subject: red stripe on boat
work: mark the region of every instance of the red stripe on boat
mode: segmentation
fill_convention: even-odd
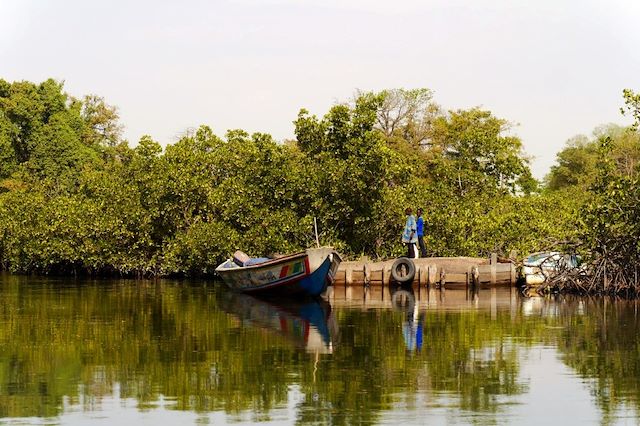
[[[287,276],[288,271],[289,267],[289,265],[284,265],[281,269],[281,270],[279,278],[283,278]]]

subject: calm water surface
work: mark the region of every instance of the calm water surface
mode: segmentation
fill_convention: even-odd
[[[335,287],[328,301],[286,304],[229,293],[221,285],[211,283],[116,281],[67,281],[0,275],[0,422],[15,424],[270,424],[470,424],[586,424],[638,424],[640,403],[640,351],[638,303],[598,298],[521,298],[514,289],[488,289],[473,293],[462,290],[409,291]]]

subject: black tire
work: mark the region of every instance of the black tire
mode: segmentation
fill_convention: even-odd
[[[415,276],[416,269],[414,263],[411,259],[407,258],[399,258],[392,264],[391,271],[392,277],[397,283],[401,284],[405,284],[412,283]]]

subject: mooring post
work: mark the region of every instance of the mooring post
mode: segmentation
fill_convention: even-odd
[[[423,284],[426,288],[428,281],[428,266],[426,265],[421,265],[419,268],[419,286],[423,286]]]
[[[317,219],[314,215],[314,227],[316,243],[317,247],[320,248],[319,238],[318,234]]]
[[[427,285],[428,287],[435,286],[437,282],[437,266],[435,265],[429,265],[427,271]]]
[[[493,252],[495,253],[491,253],[490,268],[490,280],[491,284],[495,284],[496,282],[496,278],[497,258],[497,253]]]
[[[480,282],[479,276],[480,277],[478,266],[474,265],[472,268],[472,273],[473,285],[475,286],[479,286]]]
[[[390,286],[391,282],[391,265],[385,264],[383,266],[383,288],[384,286],[385,285]]]

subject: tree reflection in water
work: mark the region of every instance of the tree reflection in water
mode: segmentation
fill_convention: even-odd
[[[425,410],[445,395],[452,410],[463,410],[497,419],[520,396],[526,400],[529,384],[519,374],[529,348],[540,345],[556,347],[566,364],[591,383],[595,401],[607,415],[623,404],[639,407],[640,352],[636,303],[601,299],[523,299],[508,290],[482,290],[476,295],[464,291],[352,289],[335,288],[329,302],[286,303],[233,294],[218,286],[164,281],[56,281],[1,275],[0,299],[0,417],[61,417],[70,406],[81,406],[89,412],[99,410],[106,397],[135,400],[139,410],[153,410],[162,401],[172,409],[198,412],[225,412],[231,419],[248,412],[253,420],[268,420],[276,412],[294,404],[295,422],[375,423],[388,413]]]

